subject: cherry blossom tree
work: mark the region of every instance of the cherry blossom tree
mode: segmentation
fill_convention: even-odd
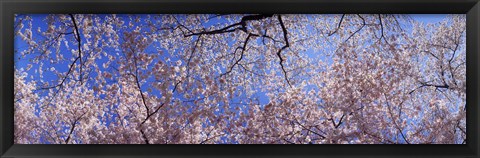
[[[325,15],[310,15],[256,14],[250,15],[228,14],[154,15],[109,15],[63,14],[41,15],[15,15],[15,133],[15,143],[23,144],[246,144],[466,144],[466,86],[465,15],[449,15],[441,22],[428,24],[412,19],[409,15],[357,14]]]

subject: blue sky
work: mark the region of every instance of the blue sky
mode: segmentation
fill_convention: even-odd
[[[436,23],[441,21],[448,15],[446,14],[410,14],[411,17],[415,20],[420,21],[426,23]]]

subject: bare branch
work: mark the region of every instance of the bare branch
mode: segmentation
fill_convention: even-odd
[[[359,14],[356,15],[362,19],[362,26],[359,28],[347,38],[344,42],[346,42],[351,38],[357,33],[361,30],[363,29],[363,28],[366,24],[366,22],[364,18]]]
[[[425,87],[431,87],[440,88],[449,89],[450,87],[450,86],[446,84],[442,85],[429,84],[425,82],[420,82],[421,86],[418,87],[408,93],[408,94],[412,94],[414,92],[418,89]]]
[[[337,32],[340,28],[343,20],[346,14],[343,14],[341,17],[341,18],[336,29],[332,32],[327,35],[330,36],[331,36]]]
[[[80,81],[82,85],[83,83],[83,77],[82,70],[83,64],[82,59],[81,42],[80,34],[79,31],[75,18],[73,14],[69,14],[71,18],[74,25],[75,30],[76,34],[76,38],[78,43],[78,47],[80,63]]]
[[[242,17],[241,21],[234,24],[229,25],[220,29],[214,30],[197,32],[189,34],[183,35],[186,37],[205,34],[205,35],[220,34],[230,32],[234,32],[238,30],[240,30],[244,32],[247,32],[246,22],[256,20],[261,20],[273,16],[273,14],[260,14],[256,15],[250,15]]]
[[[327,138],[325,136],[314,131],[309,128],[308,128],[303,125],[297,120],[295,120],[298,125],[299,125],[304,129],[322,138],[323,139]]]
[[[338,123],[335,123],[334,119],[332,118],[326,119],[329,120],[330,120],[336,129],[337,128],[343,123],[343,120],[345,116],[345,114],[343,114],[340,119]]]
[[[149,141],[144,132],[143,129],[141,130],[140,131],[142,135],[143,140],[144,138],[145,144],[150,144]]]
[[[243,45],[243,47],[239,47],[239,49],[242,49],[241,54],[239,59],[237,59],[233,65],[228,68],[230,69],[226,70],[228,71],[224,73],[219,76],[221,77],[229,73],[233,70],[234,66],[235,66],[243,59],[244,53],[246,49],[249,39],[253,36],[257,36],[257,35],[250,33],[251,34],[247,34],[249,35],[247,36]]]
[[[284,59],[282,58],[281,53],[282,51],[290,46],[288,40],[288,33],[286,28],[281,17],[281,15],[278,15],[278,19],[282,28],[283,32],[284,39],[285,41],[285,45],[277,52],[277,56],[278,56],[280,60],[279,65],[280,63],[281,68],[283,71],[285,79],[289,85],[291,88],[292,86],[289,80],[288,81],[287,73],[284,67],[283,63]]]
[[[384,32],[384,26],[383,26],[381,14],[378,14],[379,19],[380,23],[381,31],[381,36],[379,40],[384,39],[384,40],[388,45],[389,43],[385,37]]]

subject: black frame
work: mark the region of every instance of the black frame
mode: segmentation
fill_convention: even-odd
[[[438,0],[434,1],[424,0],[307,0],[165,0],[65,0],[0,0],[0,36],[0,77],[0,157],[153,157],[292,157],[431,157],[479,157],[479,125],[480,118],[478,84],[479,68],[480,22],[480,0]],[[467,144],[461,145],[27,145],[13,144],[13,51],[14,47],[13,36],[13,16],[17,13],[431,13],[446,13],[467,14],[467,130]]]

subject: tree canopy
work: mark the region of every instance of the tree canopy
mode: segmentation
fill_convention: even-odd
[[[360,14],[319,15],[301,14],[191,14],[187,15],[175,14],[150,15],[82,14],[17,14],[15,18],[14,142],[22,144],[243,144],[466,144],[466,26],[466,15],[449,15],[440,22],[427,24],[413,19],[410,15]]]

